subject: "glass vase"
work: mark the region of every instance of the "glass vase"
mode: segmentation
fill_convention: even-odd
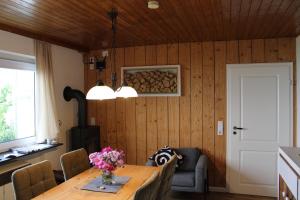
[[[112,171],[102,171],[102,183],[106,185],[111,185],[113,180],[113,175]]]

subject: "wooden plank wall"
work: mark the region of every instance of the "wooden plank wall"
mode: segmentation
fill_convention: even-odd
[[[164,44],[152,46],[145,46],[117,48],[116,67],[118,74],[118,80],[120,80],[120,67],[125,66],[158,65],[163,64],[180,64],[182,72],[182,97],[143,97],[128,99],[121,99],[88,103],[88,118],[96,118],[96,122],[101,126],[101,142],[103,146],[108,145],[125,150],[127,162],[131,164],[145,164],[147,157],[166,144],[172,147],[198,147],[209,156],[209,163],[210,185],[224,187],[226,183],[226,133],[222,136],[217,136],[216,131],[217,120],[223,120],[226,126],[226,64],[237,63],[282,62],[295,62],[295,38],[281,38],[279,39],[265,39],[233,41],[183,43]],[[91,70],[86,65],[85,76],[86,90],[93,86],[97,78],[100,77],[105,80],[107,84],[111,84],[110,77],[111,69],[108,61],[108,68],[99,77],[96,70]],[[99,51],[92,51],[90,55],[101,55]]]

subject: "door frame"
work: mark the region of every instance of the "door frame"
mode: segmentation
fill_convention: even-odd
[[[253,67],[261,65],[265,65],[267,67],[271,67],[275,65],[284,65],[288,67],[289,67],[290,73],[290,82],[291,80],[290,87],[290,113],[291,117],[290,128],[290,146],[293,146],[294,134],[293,126],[294,124],[294,107],[293,96],[294,98],[293,89],[293,62],[278,62],[274,63],[250,63],[230,64],[226,64],[226,115],[227,119],[226,128],[227,137],[226,135],[226,191],[230,193],[230,176],[231,170],[229,166],[231,166],[233,161],[231,155],[231,143],[230,139],[231,135],[231,127],[229,126],[231,123],[231,117],[229,112],[230,108],[230,102],[231,98],[229,94],[232,92],[229,90],[230,77],[229,71],[230,73],[230,69],[235,68],[238,66],[241,67],[249,67],[253,66]]]

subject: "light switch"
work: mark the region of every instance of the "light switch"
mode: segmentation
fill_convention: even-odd
[[[103,51],[102,52],[102,57],[108,57],[109,52],[107,51],[109,50],[105,50]]]
[[[90,123],[92,126],[96,125],[96,121],[94,117],[91,117],[90,119]]]
[[[90,65],[89,63],[89,68],[90,70],[94,70],[94,64],[92,62]]]
[[[94,69],[95,58],[94,57],[90,57],[89,60],[89,69],[92,70]]]
[[[224,127],[223,125],[223,121],[218,121],[217,128],[217,135],[223,135],[223,131]]]

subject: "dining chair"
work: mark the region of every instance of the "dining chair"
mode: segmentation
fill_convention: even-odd
[[[65,181],[82,172],[90,168],[89,159],[87,153],[85,149],[81,148],[81,149],[76,150],[63,154],[60,158],[61,165],[64,176]]]
[[[158,191],[160,184],[160,180],[159,173],[157,172],[155,172],[136,192],[134,198],[134,200],[146,200],[144,199],[151,200],[156,200],[157,198]]]
[[[15,197],[16,200],[29,200],[52,188],[56,186],[56,183],[53,171],[52,170],[51,163],[47,160],[46,160],[17,170],[13,172],[12,177],[12,181]]]
[[[177,157],[175,155],[171,157],[171,158],[167,163],[163,165],[161,170],[160,173],[160,186],[158,192],[157,200],[165,200],[169,198],[168,196],[171,190],[172,181],[176,166],[177,161]]]

